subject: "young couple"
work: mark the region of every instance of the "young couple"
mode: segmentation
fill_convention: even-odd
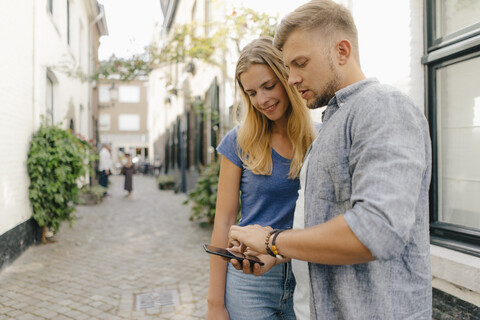
[[[234,247],[238,250],[257,255],[265,266],[233,260],[229,263],[216,256],[211,256],[207,319],[431,319],[431,283],[428,226],[428,193],[431,170],[431,150],[428,125],[422,112],[404,94],[373,79],[366,79],[360,67],[356,28],[350,11],[330,0],[313,0],[286,16],[279,25],[274,39],[262,38],[254,41],[243,49],[237,64],[236,81],[244,96],[245,116],[242,124],[228,133],[218,147],[222,158],[212,245],[219,247]],[[327,106],[323,116],[323,126],[317,134],[299,95],[310,109]],[[240,222],[235,226],[240,194],[242,207]]]

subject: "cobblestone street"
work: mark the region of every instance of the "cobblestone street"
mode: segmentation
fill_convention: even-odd
[[[134,191],[131,198],[126,198],[123,188],[123,176],[113,176],[107,197],[98,205],[77,207],[77,220],[71,230],[67,224],[63,224],[53,243],[31,247],[10,265],[0,271],[0,319],[204,319],[206,311],[206,298],[208,282],[208,257],[201,245],[210,240],[211,228],[200,228],[198,223],[189,221],[189,207],[181,204],[186,198],[184,194],[176,194],[172,191],[161,191],[157,188],[153,177],[134,175],[133,180]]]

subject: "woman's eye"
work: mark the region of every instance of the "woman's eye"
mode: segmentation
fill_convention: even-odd
[[[252,97],[256,94],[254,92],[250,92],[246,94],[250,97]]]
[[[270,86],[269,86],[264,87],[268,90],[270,90],[274,88],[276,84],[274,84]]]

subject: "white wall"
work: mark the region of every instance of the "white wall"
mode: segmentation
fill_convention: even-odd
[[[47,11],[47,0],[18,0],[16,1],[0,1],[0,39],[2,46],[0,53],[0,69],[1,73],[0,84],[0,235],[29,219],[32,213],[28,196],[29,179],[26,168],[27,155],[32,134],[40,126],[40,115],[46,114],[46,91],[47,67],[51,69],[57,80],[55,87],[55,121],[62,121],[67,115],[71,106],[71,115],[75,120],[75,130],[89,140],[89,116],[87,111],[89,106],[89,84],[76,78],[70,78],[54,68],[67,59],[77,62],[83,54],[84,70],[88,70],[88,38],[89,26],[87,8],[87,0],[70,1],[71,33],[71,47],[66,44],[66,1],[54,0],[54,17]],[[80,21],[83,26],[82,35],[80,35]],[[65,121],[64,128],[69,125]],[[85,109],[80,111],[80,105]],[[79,45],[81,39],[83,46]]]
[[[79,66],[82,61],[81,70],[86,73],[88,69],[88,31],[89,26],[86,1],[70,1],[70,46],[67,41],[66,1],[54,0],[54,11],[52,16],[46,9],[47,1],[37,1],[38,7],[36,18],[35,35],[36,75],[35,98],[35,108],[37,112],[37,125],[39,125],[39,114],[45,114],[46,110],[45,103],[46,72],[48,67],[58,80],[54,87],[54,119],[55,123],[63,122],[63,128],[68,127],[68,121],[64,119],[69,116],[75,120],[75,131],[85,137],[90,139],[88,127],[89,87],[88,82],[83,82],[78,78],[70,77],[59,69],[65,63],[74,66]],[[83,33],[79,35],[81,24]],[[80,51],[80,41],[83,45]],[[80,111],[80,105],[84,107]]]
[[[31,211],[28,196],[28,186],[29,180],[26,169],[26,158],[33,127],[32,107],[33,67],[33,58],[32,54],[34,10],[32,6],[32,1],[25,0],[13,1],[0,1],[0,38],[2,42],[2,50],[0,50],[0,69],[1,73],[0,82],[0,219],[0,235],[31,217]]]

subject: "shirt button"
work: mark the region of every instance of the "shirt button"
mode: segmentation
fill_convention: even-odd
[[[339,105],[341,108],[344,104],[345,103],[339,103]]]

